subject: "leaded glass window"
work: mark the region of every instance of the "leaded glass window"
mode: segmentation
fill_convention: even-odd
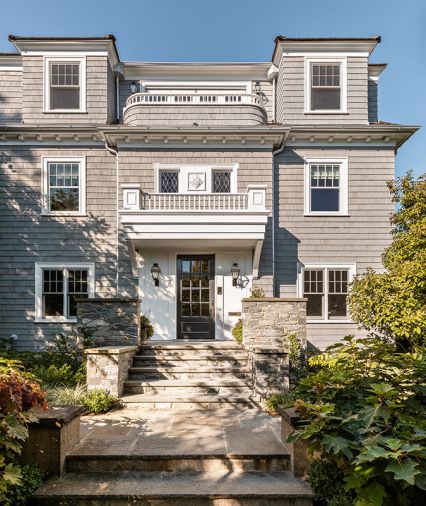
[[[160,171],[160,193],[179,193],[179,184],[178,179],[179,173],[176,171]]]
[[[213,182],[212,186],[213,190],[213,193],[231,193],[231,173],[228,171],[213,171]]]

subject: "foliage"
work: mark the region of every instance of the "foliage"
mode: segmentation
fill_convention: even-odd
[[[365,273],[356,277],[352,285],[348,300],[352,318],[370,332],[378,334],[390,340],[396,341],[401,348],[409,350],[412,345],[418,343],[425,344],[426,328],[426,180],[424,175],[415,180],[410,172],[405,176],[388,184],[394,201],[399,207],[392,216],[391,223],[394,227],[392,244],[384,251],[382,258],[386,272],[378,273],[371,269]]]
[[[249,298],[264,298],[265,296],[264,290],[261,287],[253,286],[251,289]]]
[[[154,334],[154,329],[149,319],[146,315],[141,315],[140,318],[140,328],[141,338],[144,340],[151,338]]]
[[[79,384],[73,387],[67,386],[57,386],[47,389],[47,398],[49,403],[53,405],[57,405],[61,406],[68,405],[77,405],[81,404],[81,397],[86,393],[86,389],[85,385]]]
[[[426,488],[426,422],[424,415],[426,408],[426,350],[420,346],[407,353],[397,352],[394,344],[375,337],[360,339],[346,337],[343,342],[328,348],[324,354],[313,357],[308,362],[318,369],[301,380],[293,392],[296,399],[294,406],[303,421],[301,428],[294,432],[290,440],[300,438],[309,442],[310,450],[321,452],[322,458],[336,465],[344,475],[345,490],[354,492],[357,506],[402,505],[421,504]]]
[[[16,457],[20,454],[23,442],[28,436],[27,424],[37,419],[32,411],[36,408],[46,409],[47,405],[44,393],[40,390],[40,386],[32,375],[24,372],[22,365],[18,361],[0,358],[0,502],[8,505],[9,488],[14,485],[18,486],[22,484],[22,475],[21,468],[15,462]]]
[[[344,488],[344,475],[342,471],[335,463],[324,460],[314,460],[311,465],[309,471],[308,480],[316,497],[316,504],[327,506],[352,506],[354,501],[353,494],[346,492]]]
[[[93,389],[83,394],[80,398],[80,402],[85,408],[88,412],[96,414],[105,413],[115,406],[119,405],[119,399],[111,394],[105,389]]]
[[[41,486],[45,478],[45,473],[35,465],[23,465],[21,469],[22,478],[21,485],[13,485],[8,491],[8,498],[6,504],[8,506],[26,506],[29,499],[35,490]]]
[[[292,393],[284,391],[285,392],[274,393],[264,401],[265,408],[268,413],[273,414],[277,414],[278,405],[282,405],[286,406],[291,405],[294,399]]]
[[[239,319],[232,329],[232,334],[235,340],[240,344],[242,344],[243,340],[243,323],[242,319]]]
[[[300,379],[306,376],[308,372],[307,361],[307,354],[306,349],[300,342],[298,338],[296,333],[290,333],[285,337],[288,343],[289,351],[289,378],[290,386],[296,385]]]

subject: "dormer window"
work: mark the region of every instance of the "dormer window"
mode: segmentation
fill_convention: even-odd
[[[316,113],[320,114],[333,113],[346,113],[347,106],[346,101],[346,59],[327,59],[307,58],[305,67],[306,77],[306,95],[305,99],[306,103],[306,113]]]
[[[85,80],[86,69],[85,68],[85,57],[79,57],[73,58],[68,57],[53,57],[45,58],[44,77],[45,81],[44,112],[85,112],[86,103]]]

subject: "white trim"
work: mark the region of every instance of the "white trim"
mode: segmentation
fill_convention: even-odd
[[[52,113],[56,114],[65,113],[87,113],[86,96],[86,68],[87,66],[86,55],[82,55],[77,53],[66,53],[62,56],[44,56],[43,61],[43,77],[44,81],[43,88],[43,113]],[[80,66],[80,105],[79,109],[50,109],[50,64],[53,62],[62,62],[60,61],[71,62],[78,62]]]
[[[297,291],[298,297],[303,297],[304,288],[303,281],[303,276],[304,270],[315,269],[322,269],[326,272],[323,281],[324,287],[324,319],[316,319],[307,317],[307,324],[322,323],[354,323],[350,318],[343,319],[328,319],[328,301],[327,297],[328,293],[328,269],[349,269],[348,284],[352,282],[357,272],[357,263],[343,264],[307,264],[305,265],[298,261],[297,286]]]
[[[0,65],[0,71],[22,71],[23,69],[23,67],[21,66],[4,66]]]
[[[348,114],[347,105],[347,55],[338,57],[330,57],[330,55],[318,55],[315,57],[305,57],[305,73],[304,86],[305,90],[304,94],[305,98],[305,107],[304,114]],[[340,63],[340,109],[336,110],[311,110],[311,63]]]
[[[148,93],[150,88],[159,88],[167,90],[173,90],[185,88],[203,89],[216,89],[221,92],[224,88],[237,89],[245,88],[245,93],[251,93],[251,81],[222,81],[218,80],[212,81],[188,81],[152,80],[139,79],[140,86],[147,88]],[[226,90],[222,93],[226,94]]]
[[[42,182],[41,186],[42,190],[42,206],[41,211],[42,215],[65,216],[82,216],[86,214],[86,157],[76,156],[77,157],[63,156],[41,156],[41,166]],[[68,162],[79,164],[79,211],[59,211],[61,212],[50,211],[48,205],[49,191],[48,164],[53,162],[64,163]]]
[[[334,158],[323,157],[319,158],[304,158],[304,216],[349,216],[348,205],[348,195],[349,191],[348,186],[348,157],[340,158]],[[340,164],[340,176],[339,199],[339,212],[312,212],[311,209],[310,174],[310,168],[311,164],[331,164]]]
[[[68,318],[64,317],[60,318],[42,318],[43,275],[42,277],[43,269],[62,269],[65,274],[67,269],[88,269],[88,294],[89,298],[93,298],[95,293],[95,263],[79,262],[35,262],[35,314],[34,323],[74,323],[78,320],[75,318]],[[67,292],[64,285],[64,314],[67,314]]]

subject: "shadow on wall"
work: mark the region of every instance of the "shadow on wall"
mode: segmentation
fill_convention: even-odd
[[[0,225],[2,233],[2,243],[0,261],[1,282],[0,329],[0,338],[10,337],[13,333],[18,336],[16,346],[20,349],[29,349],[40,348],[53,336],[61,331],[68,330],[66,326],[55,324],[34,324],[35,296],[35,262],[95,262],[95,295],[100,296],[115,296],[116,284],[116,225],[114,209],[115,202],[111,202],[111,207],[92,212],[88,201],[88,216],[76,217],[42,216],[41,164],[40,160],[44,150],[53,153],[57,150],[62,149],[49,146],[39,149],[24,144],[11,147],[0,147]],[[91,192],[91,186],[98,184],[87,179],[87,193]],[[73,150],[67,148],[67,154]]]

